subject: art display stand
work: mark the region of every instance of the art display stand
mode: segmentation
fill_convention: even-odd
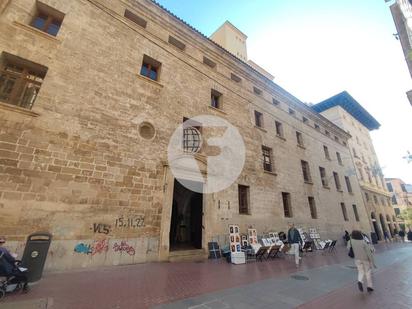
[[[230,244],[231,262],[234,264],[244,264],[246,263],[245,258],[245,253],[241,251],[241,240],[240,236],[239,227],[238,225],[229,225],[229,234]]]

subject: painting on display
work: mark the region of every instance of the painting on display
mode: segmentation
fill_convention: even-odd
[[[229,233],[230,245],[230,249],[231,253],[234,253],[241,252],[241,241],[240,237],[239,226],[235,225],[229,225]]]
[[[256,229],[248,229],[248,233],[249,243],[250,245],[254,245],[258,244],[257,232]]]

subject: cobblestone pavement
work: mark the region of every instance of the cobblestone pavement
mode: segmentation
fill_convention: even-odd
[[[334,253],[324,255],[320,252],[309,253],[303,257],[301,268],[296,269],[293,258],[289,257],[243,265],[232,265],[222,261],[206,261],[202,263],[154,263],[112,267],[95,270],[87,270],[45,274],[43,279],[33,287],[29,294],[8,295],[0,304],[0,309],[7,308],[20,309],[36,308],[69,309],[118,308],[191,308],[293,308],[304,304],[304,308],[325,307],[318,305],[323,302],[328,303],[330,308],[338,308],[336,301],[344,303],[346,308],[357,308],[357,302],[352,306],[346,306],[348,296],[352,297],[349,301],[361,301],[362,306],[377,306],[375,300],[381,305],[392,304],[398,300],[392,300],[394,292],[401,297],[399,301],[411,302],[412,293],[406,289],[412,277],[407,268],[412,268],[412,243],[407,244],[381,244],[377,246],[377,258],[379,269],[376,276],[376,292],[372,295],[360,295],[355,288],[356,273],[351,259],[347,257],[346,250],[341,247]],[[391,308],[412,308],[411,304],[407,307],[392,306]],[[26,307],[31,300],[33,307]],[[390,283],[386,284],[386,275]],[[392,291],[395,286],[399,291]]]

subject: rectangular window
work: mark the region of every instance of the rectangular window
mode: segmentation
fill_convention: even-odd
[[[312,219],[317,219],[317,213],[316,206],[315,202],[314,197],[308,197],[308,200],[311,216]]]
[[[352,189],[349,176],[345,176],[345,180],[347,189],[349,193],[352,193],[353,192]]]
[[[135,14],[127,9],[126,9],[124,13],[124,17],[128,19],[138,25],[146,29],[147,21],[140,17]]]
[[[365,192],[365,196],[367,202],[368,201],[370,200],[369,194]]]
[[[336,136],[334,136],[334,140],[337,142],[339,142],[339,138]]]
[[[296,131],[296,135],[297,143],[298,145],[303,147],[304,146],[302,133]]]
[[[335,183],[336,189],[339,191],[341,191],[341,186],[339,176],[337,172],[333,172],[333,175]]]
[[[240,83],[242,79],[236,75],[232,73],[231,74],[231,79],[236,82],[239,83]]]
[[[222,94],[217,91],[213,89],[211,91],[211,106],[215,108],[220,109],[222,108],[221,100]]]
[[[374,203],[377,204],[378,204],[378,200],[376,195],[373,195]]]
[[[281,123],[277,121],[275,121],[276,135],[280,137],[284,137],[283,127],[282,123]]]
[[[339,164],[342,165],[343,165],[340,153],[338,152],[336,152],[337,159]]]
[[[64,14],[61,12],[39,1],[36,1],[37,9],[35,16],[31,23],[31,26],[51,35],[56,36],[61,26],[62,22],[64,18]]]
[[[330,157],[329,150],[328,152],[328,147],[327,146],[323,146],[325,158],[329,160],[331,160]]]
[[[184,152],[193,153],[199,153],[201,150],[201,136],[199,136],[197,132],[193,132],[196,130],[200,133],[202,132],[202,125],[201,123],[185,117],[183,119],[183,137],[182,141],[183,143],[182,147]]]
[[[212,68],[215,68],[216,67],[216,63],[210,59],[204,56],[203,59],[203,63],[207,65]]]
[[[272,104],[276,106],[278,106],[280,103],[277,99],[273,98],[272,99]]]
[[[31,109],[37,96],[48,69],[43,66],[17,56],[2,52],[0,59],[0,101],[27,109]]]
[[[325,134],[328,136],[330,136],[330,132],[326,130],[325,129]]]
[[[397,201],[396,197],[394,194],[392,197],[392,203],[393,205],[397,205],[398,204]]]
[[[301,165],[303,176],[305,182],[310,182],[312,181],[311,178],[309,165],[307,161],[301,160]]]
[[[239,214],[249,214],[249,186],[239,185],[238,186],[238,190],[239,210]]]
[[[401,184],[401,188],[403,192],[407,192],[405,185],[406,184]]]
[[[257,111],[254,111],[255,121],[255,125],[258,127],[263,128],[263,114]]]
[[[400,217],[400,209],[398,208],[394,208],[395,215],[398,217],[399,215]]]
[[[391,183],[386,183],[387,187],[389,192],[393,192],[393,188]]]
[[[258,95],[262,95],[262,90],[258,89],[260,88],[253,87],[253,92]]]
[[[182,42],[175,38],[171,36],[169,36],[168,41],[170,44],[174,46],[183,51],[185,49],[186,45]]]
[[[318,124],[314,124],[314,128],[317,130],[320,130],[320,126]]]
[[[342,211],[343,216],[345,221],[349,221],[347,213],[346,207],[344,203],[340,203]]]
[[[326,176],[326,173],[325,168],[321,167],[319,167],[320,175],[323,188],[324,187],[328,187],[328,180]]]
[[[140,75],[147,77],[153,80],[157,81],[159,80],[159,76],[161,65],[161,63],[154,59],[144,54],[143,59],[142,66],[141,68]]]
[[[293,109],[289,108],[288,111],[290,115],[295,115],[295,111]]]
[[[302,119],[303,123],[308,123],[308,119],[307,118],[303,116]]]
[[[288,218],[290,218],[293,216],[292,211],[291,204],[290,193],[282,192],[282,199],[284,211],[284,216]]]
[[[273,171],[272,160],[272,149],[268,147],[264,146],[262,146],[263,163],[263,167],[265,171],[271,172]]]
[[[355,217],[355,220],[359,222],[359,215],[357,210],[357,206],[353,204],[354,205],[352,205]]]

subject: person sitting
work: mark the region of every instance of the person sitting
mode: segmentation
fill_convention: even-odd
[[[9,277],[13,276],[15,278],[9,283],[13,284],[22,283],[23,285],[23,291],[26,292],[28,291],[28,279],[26,275],[20,270],[18,266],[19,262],[4,246],[6,239],[4,236],[0,236],[0,267],[3,274]]]

